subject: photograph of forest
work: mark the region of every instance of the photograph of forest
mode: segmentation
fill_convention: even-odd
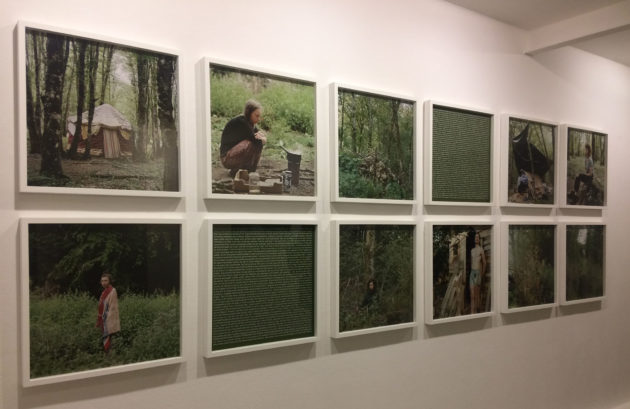
[[[567,149],[567,205],[601,206],[605,205],[605,200],[607,173],[607,135],[599,133],[577,129],[569,128],[568,132]]]
[[[210,63],[211,159],[212,193],[223,194],[271,194],[295,196],[314,196],[316,181],[316,132],[315,83]]]
[[[554,152],[556,133],[556,127],[547,124],[510,117],[509,126],[508,187],[508,202],[513,203],[536,204],[553,204],[555,191],[554,181],[555,171]]]
[[[180,356],[180,224],[46,224],[30,223],[28,229],[29,323],[30,343],[30,379]]]
[[[566,225],[566,301],[572,301],[604,296],[605,225]]]
[[[26,148],[27,186],[33,186],[160,191],[179,191],[179,154],[177,60],[176,56],[27,27],[25,35],[26,107]]]
[[[555,225],[509,225],[508,259],[508,308],[517,308],[548,304],[555,302]]]
[[[343,332],[412,322],[414,318],[414,235],[415,225],[339,225],[339,331]]]
[[[482,313],[491,311],[492,271],[492,225],[433,225],[433,319],[440,319]]]
[[[352,198],[407,200],[414,200],[414,102],[342,88],[338,88],[338,151],[339,197]]]

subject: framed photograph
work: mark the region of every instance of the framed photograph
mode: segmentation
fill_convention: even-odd
[[[18,29],[19,123],[19,184],[21,192],[120,195],[130,196],[182,196],[180,169],[179,68],[179,56],[174,51],[36,24],[19,22]]]
[[[182,222],[175,220],[68,219],[22,219],[20,227],[21,257],[22,372],[24,386],[34,386],[172,364],[181,362],[181,311]]]
[[[492,192],[494,115],[489,111],[444,104],[433,101],[425,101],[425,137],[424,204],[429,205],[459,205],[488,206],[492,204],[493,198]]]
[[[606,226],[602,224],[588,223],[573,224],[569,223],[559,226],[559,233],[563,237],[564,269],[564,274],[561,281],[561,305],[566,305],[603,300],[605,293],[605,275],[606,265],[605,261],[606,245]]]
[[[280,221],[222,220],[218,222],[208,222],[209,244],[208,317],[206,357],[212,357],[315,342],[317,221]]]
[[[335,275],[333,281],[333,337],[338,338],[411,327],[415,325],[414,283],[416,234],[416,222],[374,222],[341,221],[332,223],[335,236],[333,252],[333,270]]]
[[[562,206],[574,208],[602,208],[606,206],[607,188],[607,167],[608,135],[598,131],[563,124],[560,131],[563,138],[561,155],[566,161],[563,170],[564,189],[561,201]]]
[[[207,198],[282,200],[299,200],[314,201],[316,196],[317,174],[316,83],[312,80],[206,58],[200,62],[202,74],[205,82],[204,108],[206,144]]]
[[[412,98],[333,83],[331,83],[331,144],[334,148],[332,162],[334,166],[333,173],[332,200],[339,202],[390,203],[411,204],[415,199],[415,127],[416,103]]]
[[[493,312],[492,290],[493,286],[493,246],[495,242],[495,230],[493,224],[462,223],[448,224],[427,223],[425,231],[425,323],[436,324],[491,316]]]
[[[505,245],[502,252],[501,309],[503,313],[519,312],[553,307],[557,302],[557,287],[556,282],[557,278],[556,225],[547,223],[506,223],[502,223],[502,239]]]
[[[557,174],[557,124],[551,122],[508,115],[504,115],[502,123],[501,189],[501,206],[553,207],[556,202]]]

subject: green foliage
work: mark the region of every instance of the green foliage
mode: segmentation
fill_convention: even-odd
[[[552,303],[554,299],[555,243],[555,226],[529,225],[525,226],[511,225],[509,229],[509,262],[508,270],[509,276],[509,308],[515,308]]]
[[[598,297],[603,295],[604,274],[604,226],[574,225],[569,225],[566,232],[567,238],[566,258],[567,262],[566,271],[566,300],[574,300]],[[582,234],[583,243],[578,240],[579,234]]]
[[[171,224],[31,224],[29,228],[29,272],[31,289],[46,295],[91,291],[94,296],[98,296],[100,275],[105,271],[114,275],[114,283],[120,294],[127,292],[144,293],[152,293],[156,291],[168,292],[179,289],[179,280],[180,246],[179,242],[180,226]]]
[[[252,97],[245,83],[235,75],[222,75],[216,74],[216,70],[212,70],[210,83],[211,91],[211,107],[212,115],[227,117],[233,117],[243,113],[245,102]]]
[[[315,94],[312,86],[306,86],[293,83],[281,82],[275,82],[269,86],[264,88],[259,97],[263,107],[269,107],[264,109],[264,115],[263,126],[272,129],[273,124],[286,124],[288,128],[294,131],[310,135],[314,135],[315,103]]]
[[[339,157],[339,189],[340,195],[344,197],[365,198],[384,197],[384,188],[365,177],[359,174],[359,166],[361,162],[361,158],[340,152]]]
[[[338,140],[340,174],[339,191],[341,196],[346,197],[388,199],[413,199],[413,159],[414,113],[413,105],[398,99],[365,94],[343,89],[339,89]]]
[[[392,180],[385,183],[381,183],[363,174],[359,171],[362,162],[361,158],[350,153],[339,153],[339,192],[342,197],[363,198],[400,199],[410,199],[413,195],[413,187],[410,185],[402,185]]]
[[[70,293],[44,298],[32,293],[30,301],[30,362],[31,378],[67,373],[178,356],[180,352],[180,303],[178,294],[144,296],[129,294],[119,299],[121,331],[112,337],[112,348],[108,354],[103,352],[100,328],[95,327],[97,312],[98,300],[86,293]]]
[[[340,231],[340,312],[340,332],[402,323],[412,321],[413,315],[413,227],[392,225],[382,226],[342,225]],[[374,279],[377,287],[373,298],[366,297],[368,281]]]
[[[258,100],[263,105],[263,119],[260,126],[265,130],[273,132],[276,138],[280,138],[289,131],[305,134],[312,137],[314,133],[315,109],[315,91],[313,86],[279,79],[259,74],[247,74],[232,70],[212,66],[211,73],[211,115],[216,116],[230,118],[243,114],[245,104],[248,99]]]

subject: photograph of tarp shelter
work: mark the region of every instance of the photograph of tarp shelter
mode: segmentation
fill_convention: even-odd
[[[550,166],[547,157],[529,141],[529,132],[530,126],[528,124],[519,135],[512,139],[514,158],[517,168],[537,175],[543,178],[549,169]]]
[[[130,122],[115,108],[108,104],[103,104],[95,108],[91,128],[91,142],[90,149],[95,153],[100,150],[105,158],[111,159],[118,158],[122,155],[131,154],[132,150],[131,137],[132,128]],[[78,145],[78,149],[84,149],[88,135],[88,111],[82,113],[81,140]],[[77,116],[75,115],[67,118],[68,146],[72,143],[76,128]]]

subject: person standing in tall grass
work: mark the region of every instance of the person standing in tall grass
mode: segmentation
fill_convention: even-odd
[[[255,172],[262,153],[263,146],[267,141],[266,134],[255,126],[262,120],[262,105],[256,101],[251,99],[246,102],[243,115],[239,115],[228,122],[222,132],[220,148],[220,156],[221,162],[225,168],[230,169],[230,176],[234,177],[236,173],[239,169],[245,169],[251,172]]]
[[[99,300],[97,322],[96,326],[101,329],[102,335],[102,342],[105,353],[110,351],[112,344],[112,335],[119,332],[121,328],[120,323],[118,305],[118,301],[116,289],[112,285],[112,275],[108,273],[102,273],[100,281],[103,291]]]

